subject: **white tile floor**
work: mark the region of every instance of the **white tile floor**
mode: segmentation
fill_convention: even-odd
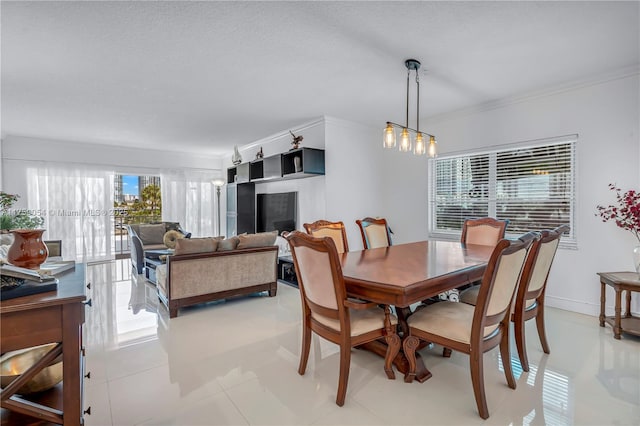
[[[300,345],[300,303],[298,289],[281,284],[276,297],[256,296],[182,309],[177,318],[169,320],[167,310],[158,303],[154,287],[142,278],[130,275],[128,260],[89,266],[93,307],[88,309],[85,330],[86,364],[92,378],[85,381],[85,405],[90,405],[92,414],[86,417],[86,425],[349,425],[444,424],[465,425],[485,423],[477,414],[470,378],[467,355],[454,352],[450,359],[441,358],[441,347],[426,348],[421,352],[434,377],[424,383],[405,384],[399,373],[395,381],[387,380],[382,368],[382,359],[370,353],[354,350],[346,402],[342,408],[335,404],[339,357],[337,346],[314,337],[307,373],[303,377],[297,374]],[[527,328],[530,373],[522,373],[516,353],[512,358],[517,380],[517,390],[507,388],[496,348],[485,355],[485,383],[490,414],[487,424],[617,425],[640,424],[640,339],[628,336],[619,341],[613,339],[611,328],[599,328],[597,318],[547,308],[547,330],[552,353],[544,356],[532,321]]]

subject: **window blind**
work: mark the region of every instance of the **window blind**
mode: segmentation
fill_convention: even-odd
[[[567,222],[571,227],[569,235],[562,236],[561,247],[576,247],[574,219],[575,197],[575,150],[577,135],[523,143],[481,152],[468,152],[443,156],[431,161],[432,174],[430,194],[430,237],[459,237],[464,219],[488,216],[510,221],[507,230],[508,237],[516,237],[527,232],[554,228]]]

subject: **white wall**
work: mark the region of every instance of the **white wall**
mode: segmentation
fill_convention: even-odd
[[[354,220],[368,217],[386,216],[386,207],[387,201],[382,190],[385,178],[382,168],[384,151],[381,142],[382,134],[380,129],[375,129],[352,122],[329,117],[326,123],[326,151],[325,155],[326,167],[326,217],[317,216],[314,220],[323,219],[334,221],[344,221],[350,251],[363,249],[361,234]],[[392,222],[392,229],[396,232],[395,226]]]
[[[594,315],[599,312],[600,287],[596,271],[633,271],[631,250],[638,242],[630,232],[621,230],[611,223],[603,223],[595,215],[596,204],[614,204],[614,194],[606,187],[611,181],[625,190],[640,189],[639,77],[637,73],[525,100],[491,109],[450,116],[428,124],[429,131],[437,135],[441,152],[451,152],[570,134],[578,134],[577,157],[577,200],[576,233],[578,240],[578,250],[559,250],[548,282],[547,305]],[[396,161],[388,170],[401,170],[405,161]],[[426,211],[423,206],[425,199],[420,199],[417,207],[426,218]],[[612,311],[613,295],[608,292],[607,305]],[[632,310],[639,311],[640,303],[636,299]],[[416,227],[425,226],[421,221],[414,221]]]

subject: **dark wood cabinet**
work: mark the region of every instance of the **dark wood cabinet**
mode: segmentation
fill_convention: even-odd
[[[15,394],[18,387],[17,379],[2,390],[2,399],[0,415],[3,424],[29,424],[36,419],[56,424],[73,425],[83,424],[83,368],[82,327],[85,316],[85,312],[86,294],[85,266],[77,263],[75,270],[59,274],[57,290],[2,301],[0,305],[0,343],[3,352],[13,351],[50,343],[58,343],[42,360],[32,366],[24,375],[38,372],[49,365],[45,358],[50,357],[61,357],[63,364],[63,382],[51,390],[28,396],[19,396]]]
[[[303,147],[279,154],[252,161],[253,162],[236,165],[227,169],[227,184],[254,182],[255,183],[269,181],[295,179],[317,176],[325,174],[325,165],[324,150],[320,149]]]
[[[281,154],[282,170],[282,176],[289,179],[309,177],[319,175],[324,175],[325,171],[324,150],[312,148],[299,148],[285,153]]]
[[[244,233],[255,233],[255,184],[251,183],[236,183],[227,185],[227,238],[236,235]]]

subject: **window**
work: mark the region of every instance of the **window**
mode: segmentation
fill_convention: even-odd
[[[506,231],[509,236],[517,236],[530,231],[554,228],[567,222],[571,227],[570,233],[561,240],[561,247],[576,247],[574,220],[575,198],[575,149],[577,135],[535,141],[479,152],[471,152],[442,156],[432,161],[432,173],[430,199],[430,236],[443,238],[459,236],[465,218],[489,216],[510,221]]]

